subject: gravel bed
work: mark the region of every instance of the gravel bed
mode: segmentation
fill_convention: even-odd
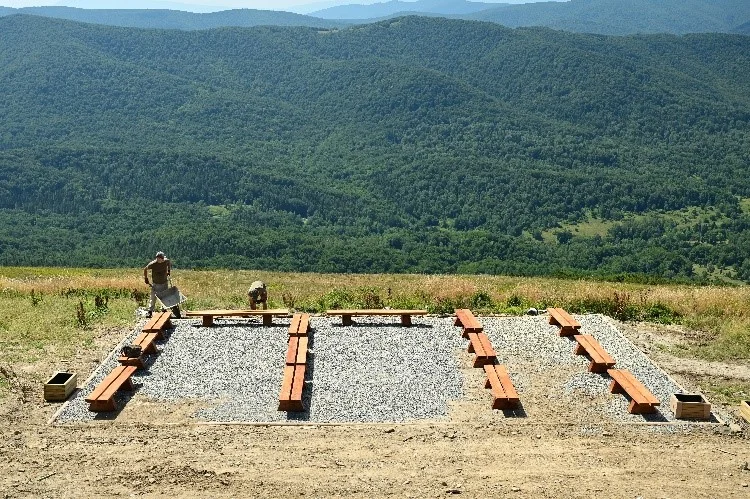
[[[458,330],[449,318],[414,318],[415,327],[404,328],[394,324],[394,318],[359,317],[359,323],[351,327],[338,327],[339,319],[315,319],[313,378],[310,411],[310,421],[323,421],[400,422],[421,419],[432,419],[447,416],[449,401],[462,398],[463,392],[457,352],[465,346]]]
[[[609,418],[615,421],[634,422],[650,421],[655,422],[676,421],[669,406],[670,394],[682,392],[682,388],[673,381],[623,335],[610,319],[601,315],[574,316],[582,325],[580,333],[593,335],[606,351],[617,361],[616,368],[627,369],[661,401],[656,413],[647,415],[631,414],[627,412],[629,402],[624,395],[609,394],[610,377],[606,374],[591,373],[587,371],[589,360],[583,355],[577,356],[572,353],[576,342],[570,337],[560,337],[557,326],[548,325],[549,315],[516,318],[481,318],[484,328],[497,352],[501,363],[508,362],[511,367],[516,363],[523,363],[524,370],[542,373],[554,366],[568,366],[581,370],[567,378],[560,389],[569,397],[589,398],[593,401],[591,409],[599,412],[604,411]],[[596,399],[606,400],[603,404]]]
[[[159,343],[160,354],[148,357],[145,370],[139,370],[133,377],[137,396],[157,401],[200,400],[210,406],[197,411],[195,419],[214,422],[271,422],[293,420],[316,422],[397,422],[446,418],[450,402],[464,396],[457,352],[465,345],[451,319],[414,318],[415,327],[402,328],[396,318],[363,317],[351,327],[340,327],[340,320],[314,316],[309,347],[304,406],[309,410],[299,413],[277,411],[287,345],[289,320],[276,319],[274,327],[261,327],[258,320],[216,320],[214,328],[202,328],[199,320],[173,321],[177,326],[169,332],[167,340]],[[118,413],[92,413],[83,399],[118,364],[115,355],[100,366],[90,383],[69,402],[57,418],[57,422],[113,419]],[[119,406],[126,404],[131,395],[117,393]],[[115,350],[134,339],[137,328]]]
[[[461,400],[464,394],[460,362],[466,345],[451,317],[414,317],[414,328],[399,327],[397,317],[356,317],[354,326],[341,327],[340,318],[312,317],[303,413],[286,413],[277,410],[287,344],[289,319],[276,319],[274,327],[261,327],[259,319],[217,319],[215,328],[201,328],[199,320],[179,320],[159,344],[160,354],[148,357],[146,368],[133,375],[137,397],[160,402],[194,400],[202,403],[194,418],[214,422],[269,422],[284,421],[335,422],[399,422],[447,418],[451,401]],[[609,394],[609,376],[587,372],[588,358],[572,354],[575,340],[559,336],[557,327],[548,324],[548,315],[507,318],[480,317],[501,363],[505,364],[523,401],[524,391],[553,371],[555,379],[535,389],[547,390],[550,405],[567,399],[582,407],[582,421],[588,413],[618,422],[676,421],[669,407],[669,397],[683,390],[651,362],[649,358],[628,341],[609,318],[599,315],[577,316],[582,333],[593,335],[617,361],[617,368],[629,369],[662,403],[653,415],[632,415],[627,412],[628,400],[622,395]],[[66,404],[56,420],[60,422],[114,419],[118,413],[91,413],[84,399],[117,364],[116,354],[111,356],[98,368],[91,381]],[[142,321],[112,352],[134,339],[143,325]],[[119,392],[118,402],[121,408],[132,395]]]
[[[106,376],[119,364],[117,355],[124,345],[131,343],[137,336],[145,323],[143,319],[113,350],[109,356],[104,360],[94,372],[86,384],[76,391],[70,399],[63,405],[62,409],[54,421],[60,423],[79,421],[111,420],[116,418],[118,412],[92,412],[88,410],[89,405],[84,400]],[[122,408],[133,395],[123,391],[118,391],[115,396],[118,407]],[[146,362],[152,362],[156,356],[150,355],[145,358]],[[135,374],[132,378],[136,389],[138,383]],[[165,333],[166,339],[171,335],[171,330]],[[164,340],[160,340],[157,345],[163,344]]]

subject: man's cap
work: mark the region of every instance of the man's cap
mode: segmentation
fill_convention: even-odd
[[[156,253],[156,258],[161,257],[165,257],[165,253],[161,251],[160,251]]]

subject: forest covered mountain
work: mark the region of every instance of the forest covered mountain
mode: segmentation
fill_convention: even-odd
[[[149,9],[85,9],[66,7],[45,6],[47,7],[30,7],[15,9],[0,7],[0,17],[15,14],[32,15],[113,26],[143,28],[195,30],[223,27],[251,27],[265,25],[323,27],[328,28],[346,26],[345,23],[287,12],[266,10],[238,9],[207,13],[198,13],[175,10]]]
[[[342,5],[311,13],[315,16],[328,19],[355,20],[361,23],[406,15],[442,16],[462,19],[495,22],[509,27],[532,26],[543,26],[567,31],[619,35],[642,33],[666,33],[679,34],[703,32],[736,32],[740,25],[750,20],[750,2],[743,0],[571,0],[563,2],[544,2],[517,4],[502,3],[494,4],[466,1],[454,2],[443,0],[420,0],[413,2],[393,0],[367,5]]]
[[[733,30],[733,32],[739,34],[750,35],[750,21],[749,21],[737,27]]]
[[[671,278],[695,278],[722,268],[750,280],[750,86],[750,37],[736,35],[604,37],[534,29],[510,29],[489,23],[409,17],[343,30],[269,27],[187,31],[163,31],[107,27],[29,16],[0,18],[0,195],[0,265],[138,265],[161,248],[180,266],[209,266],[349,272],[469,272],[614,276],[634,274]]]
[[[445,15],[468,14],[496,7],[495,4],[462,0],[423,0],[411,1],[391,0],[364,5],[355,3],[335,6],[313,12],[309,15],[327,19],[365,19],[386,17],[405,12],[415,12],[427,14],[440,14]]]
[[[516,5],[506,5],[463,16],[461,18],[495,22],[509,27],[528,26],[543,26],[567,31],[616,35],[623,35],[639,33],[667,33],[678,34],[708,32],[731,32],[744,23],[750,21],[750,2],[743,0],[571,0],[567,2],[551,2]]]
[[[506,3],[498,4],[467,1],[421,0],[414,2],[392,0],[368,5],[344,5],[321,10],[306,16],[286,12],[244,9],[205,13],[182,12],[177,10],[111,9],[92,10],[66,7],[33,7],[18,9],[0,7],[0,16],[15,14],[27,14],[99,24],[130,27],[191,30],[224,27],[248,27],[264,25],[326,27],[345,27],[354,23],[365,24],[408,14],[414,14],[493,22],[510,27],[539,26],[575,32],[621,35],[648,33],[667,33],[678,34],[708,32],[718,32],[748,34],[747,23],[750,23],[750,3],[746,0],[583,0],[557,1],[517,4]]]

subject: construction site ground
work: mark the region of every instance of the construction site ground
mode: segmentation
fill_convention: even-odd
[[[683,425],[578,421],[572,413],[557,413],[553,405],[533,417],[506,418],[489,410],[489,397],[477,377],[476,391],[452,407],[450,420],[401,424],[218,425],[197,423],[191,418],[197,403],[132,402],[112,421],[58,425],[47,424],[61,405],[43,402],[41,383],[33,382],[56,370],[55,352],[50,352],[33,364],[13,365],[7,373],[12,393],[0,400],[0,497],[86,497],[109,496],[240,497],[440,497],[459,494],[465,497],[605,497],[642,498],[750,497],[750,430],[736,417],[736,407],[720,407],[717,413],[728,415],[727,422]],[[675,358],[655,346],[677,341],[679,335],[665,327],[643,324],[622,325],[622,332],[684,387],[695,390],[712,378],[750,380],[750,367]],[[103,331],[93,348],[79,351],[69,365],[83,381],[128,331]]]

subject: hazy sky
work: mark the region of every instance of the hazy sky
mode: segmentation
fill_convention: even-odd
[[[293,7],[300,7],[304,10],[311,10],[311,8],[323,8],[334,5],[349,4],[368,4],[384,2],[388,0],[126,0],[66,0],[0,0],[0,6],[13,7],[22,7],[48,5],[64,5],[85,8],[96,8],[100,9],[115,8],[170,8],[184,10],[189,6],[195,6],[197,10],[219,10],[231,8],[246,8],[276,10],[289,10]],[[488,3],[525,3],[541,0],[479,0]]]

